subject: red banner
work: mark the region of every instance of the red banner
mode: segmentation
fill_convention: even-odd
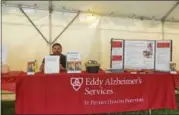
[[[116,112],[133,111],[155,109],[160,109],[164,108],[175,109],[177,108],[176,104],[176,100],[174,90],[174,85],[172,76],[168,74],[156,74],[146,75],[138,74],[134,75],[130,74],[90,74],[85,73],[81,74],[71,74],[49,75],[44,75],[40,74],[25,78],[18,81],[17,80],[16,112],[18,114],[82,114],[103,113]]]
[[[123,42],[121,41],[113,41],[112,44],[113,49],[115,47],[119,47],[119,48],[123,47]]]
[[[112,61],[121,61],[122,60],[122,56],[120,55],[118,56],[112,56]]]
[[[158,44],[157,42],[157,48],[170,48],[170,43],[163,42],[159,42]]]

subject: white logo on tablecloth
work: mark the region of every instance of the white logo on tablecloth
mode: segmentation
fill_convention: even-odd
[[[74,90],[77,91],[80,89],[83,83],[83,78],[72,78],[71,77],[70,82]]]

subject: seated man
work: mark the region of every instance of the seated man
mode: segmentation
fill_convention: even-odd
[[[60,61],[59,59],[60,63],[60,68],[61,70],[65,70],[66,66],[66,56],[60,53],[62,53],[62,48],[61,44],[57,43],[55,43],[54,45],[53,43],[52,50],[53,54],[50,55],[53,56],[53,55],[56,56],[60,56]],[[44,66],[45,60],[44,58],[40,67],[40,70],[41,72],[44,71]]]

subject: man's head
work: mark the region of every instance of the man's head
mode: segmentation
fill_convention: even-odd
[[[56,43],[52,45],[52,50],[53,54],[58,55],[60,55],[62,51],[62,47],[61,44],[57,43]]]

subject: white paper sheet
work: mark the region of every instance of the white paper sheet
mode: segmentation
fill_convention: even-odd
[[[46,56],[45,59],[45,64],[44,73],[47,74],[59,73],[60,71],[60,64],[59,59],[60,61],[60,56]]]
[[[125,69],[154,69],[154,41],[127,41],[126,39],[125,44],[125,56],[124,54],[125,60],[123,61],[125,61],[124,65]]]
[[[171,58],[170,60],[171,56],[171,46],[168,47],[157,47],[156,45],[156,58],[155,69],[161,71],[168,71],[166,72],[170,71],[170,64]],[[157,41],[156,44],[159,43],[169,43],[171,45],[171,42],[166,40],[167,41]]]
[[[123,67],[123,62],[121,61],[112,61],[112,69],[122,69]]]
[[[112,55],[123,55],[123,47],[121,48],[112,48]]]
[[[2,64],[6,64],[7,54],[7,50],[3,45],[2,48],[2,54],[0,56],[1,56]]]

